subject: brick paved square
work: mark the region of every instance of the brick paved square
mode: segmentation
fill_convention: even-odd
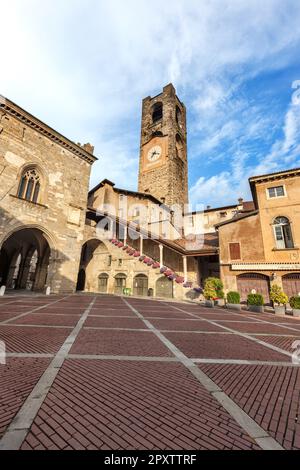
[[[19,410],[27,397],[30,393],[50,362],[50,359],[39,358],[37,359],[25,358],[27,359],[8,358],[6,365],[0,365],[0,437],[2,436],[6,428],[15,415]]]
[[[261,333],[272,334],[291,335],[296,333],[292,329],[284,328],[284,325],[280,326],[260,322],[254,323],[237,322],[233,323],[228,323],[219,321],[218,324],[219,324],[237,331],[245,333]]]
[[[141,309],[138,311],[146,318],[153,318],[158,317],[156,318],[176,319],[187,319],[194,318],[186,313],[185,313],[174,310],[166,310],[168,309],[162,310],[149,310],[145,311]]]
[[[183,366],[178,364],[144,363],[124,363],[116,361],[81,361],[67,360],[41,408],[22,448],[49,448],[52,444],[60,449],[80,449],[84,448],[110,450],[141,449],[157,450],[170,449],[249,449],[257,447],[254,443],[220,405],[198,383]]]
[[[200,312],[196,315],[200,318],[206,319],[212,321],[222,321],[243,322],[256,322],[256,318],[247,318],[245,315],[241,314],[234,315],[226,313],[219,312],[215,313],[204,313]]]
[[[80,315],[61,315],[51,314],[51,315],[44,313],[32,313],[34,314],[29,314],[16,320],[10,322],[11,325],[17,324],[32,325],[37,325],[62,326],[71,327],[76,325],[80,319]]]
[[[220,327],[216,326],[202,320],[188,319],[189,320],[183,319],[151,319],[151,323],[156,329],[164,331],[164,330],[181,331],[193,331],[216,332],[220,332],[225,331]]]
[[[93,306],[71,349],[70,354],[84,355],[86,359],[65,359],[54,382],[47,391],[47,395],[22,446],[23,449],[145,449],[154,450],[187,449],[251,449],[257,447],[245,430],[241,428],[230,414],[205,390],[203,386],[152,331],[127,331],[147,329],[147,325],[118,297],[75,295],[60,298],[56,297],[20,298],[16,301],[0,299],[0,318],[8,319],[40,307],[33,313],[28,313],[6,325],[0,325],[0,340],[5,341],[9,354],[22,354],[22,357],[8,357],[8,366],[0,366],[0,433],[4,431],[30,395],[33,388],[50,363],[51,358],[29,357],[25,355],[56,354],[67,339],[80,318],[94,300]],[[176,310],[173,303],[148,301],[141,299],[127,299],[156,329],[176,331],[162,334],[188,357],[203,359],[281,362],[291,364],[291,358],[241,336],[238,332],[248,332],[254,338],[289,352],[293,341],[300,338],[300,323],[290,318],[279,318],[267,314],[258,316],[242,313],[237,315],[220,309],[209,309],[189,304],[176,304],[193,315]],[[287,449],[299,449],[299,368],[290,366],[246,365],[225,364],[198,365],[218,385],[268,433]],[[115,361],[86,357],[100,355],[119,356]],[[236,330],[236,334],[227,334],[222,325]],[[287,325],[294,327],[295,331],[287,329]],[[218,323],[213,326],[207,319]],[[267,319],[266,324],[257,319]]]
[[[189,357],[193,358],[238,359],[261,361],[286,361],[286,356],[271,350],[248,339],[235,335],[214,335],[181,333],[165,333],[165,336],[177,346],[182,351]]]
[[[24,328],[15,326],[0,326],[0,340],[5,341],[7,350],[7,352],[22,353],[56,353],[60,348],[69,334],[70,334],[70,329],[29,327]]]
[[[126,318],[122,317],[116,318],[114,317],[108,318],[96,316],[95,317],[89,316],[85,322],[84,327],[91,327],[110,328],[143,329],[147,329],[143,321],[137,318]]]
[[[102,330],[84,330],[81,331],[70,352],[72,354],[103,355],[115,355],[134,356],[167,357],[172,355],[169,351],[153,333],[149,332],[141,332]]]
[[[271,366],[231,365],[202,365],[198,367],[202,370],[213,380],[261,426],[276,439],[287,449],[291,449],[300,450],[300,426],[298,419],[300,412],[300,368]]]
[[[300,341],[300,333],[298,336],[288,337],[289,338],[284,337],[270,336],[272,335],[264,336],[259,336],[259,339],[265,342],[291,353],[293,352],[292,345],[295,341]]]
[[[90,315],[96,316],[100,316],[123,317],[123,316],[128,317],[132,317],[137,318],[135,313],[131,311],[133,310],[127,309],[115,309],[102,307],[104,308],[99,307],[97,308],[92,308],[90,312]]]

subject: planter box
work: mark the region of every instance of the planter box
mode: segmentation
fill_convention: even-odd
[[[300,309],[293,309],[293,316],[296,317],[300,317]]]
[[[284,306],[274,306],[275,315],[285,315],[286,311],[286,307]]]
[[[230,309],[235,310],[240,312],[241,310],[241,304],[235,304],[227,303],[226,306],[227,309]]]
[[[210,300],[205,300],[205,307],[212,308],[214,307],[214,301]]]
[[[225,304],[225,300],[223,299],[219,299],[215,301],[215,305],[221,307],[223,307]]]
[[[264,313],[264,306],[250,305],[248,305],[248,310],[255,313]]]

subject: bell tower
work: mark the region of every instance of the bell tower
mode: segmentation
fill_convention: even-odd
[[[167,205],[188,203],[188,175],[187,152],[186,108],[177,96],[173,85],[169,84],[164,88],[162,93],[152,98],[148,97],[143,100],[142,113],[140,157],[139,176],[139,191],[146,193],[148,192]]]

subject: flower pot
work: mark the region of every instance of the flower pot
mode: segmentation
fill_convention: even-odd
[[[286,307],[284,306],[274,306],[275,315],[285,315],[286,311]]]
[[[209,308],[213,308],[214,306],[214,301],[212,300],[205,300],[205,307]]]
[[[223,299],[219,299],[215,300],[215,305],[221,307],[223,307],[225,304],[225,300]]]
[[[293,309],[293,316],[296,317],[300,317],[300,309]]]
[[[235,304],[227,303],[226,306],[227,309],[230,309],[235,310],[240,312],[241,310],[241,304]]]
[[[264,306],[252,305],[248,305],[248,310],[255,313],[264,313]]]

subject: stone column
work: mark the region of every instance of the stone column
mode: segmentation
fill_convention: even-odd
[[[188,280],[187,265],[187,256],[183,256],[183,265],[184,279],[185,284]]]
[[[128,229],[127,224],[124,228],[124,245],[127,245]]]
[[[164,261],[163,258],[163,248],[164,248],[162,244],[159,245],[160,255],[160,267],[162,268],[164,264],[163,261]]]
[[[140,251],[141,257],[143,254],[143,237],[144,236],[140,235]]]

